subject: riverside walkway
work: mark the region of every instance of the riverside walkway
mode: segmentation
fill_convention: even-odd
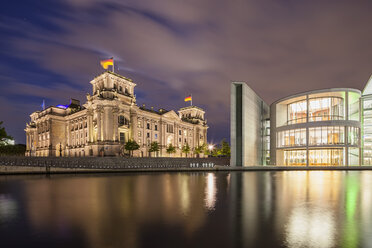
[[[38,173],[87,173],[100,172],[155,171],[176,171],[203,170],[212,169],[218,167],[229,167],[229,158],[151,158],[150,157],[142,158],[102,157],[0,157],[0,174],[29,174]]]
[[[0,175],[13,174],[32,174],[67,173],[114,173],[137,172],[182,172],[205,171],[275,171],[308,170],[372,170],[372,166],[290,166],[258,166],[236,167],[230,167],[229,162],[229,158],[151,158],[133,158],[111,157],[28,157],[0,157]]]

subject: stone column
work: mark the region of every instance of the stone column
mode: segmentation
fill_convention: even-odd
[[[97,115],[97,141],[101,141],[102,140],[101,133],[102,129],[101,120],[101,111],[100,109],[96,109]]]
[[[93,141],[93,112],[90,110],[88,110],[87,113],[87,126],[88,138],[88,142],[92,143]]]
[[[113,120],[112,112],[112,108],[107,106],[105,107],[104,108],[104,125],[103,140],[108,141],[112,140],[113,135],[112,124]]]
[[[131,137],[129,138],[131,138],[137,142],[138,140],[138,130],[137,132],[138,120],[137,113],[135,112],[131,112],[130,115],[130,121],[131,125],[130,130]]]
[[[70,121],[68,121],[67,124],[67,129],[66,131],[67,135],[66,133],[67,138],[66,145],[69,146],[70,146],[71,142],[71,130]]]
[[[115,141],[118,141],[118,113],[119,109],[117,108],[113,108],[112,112],[113,116],[113,121],[112,125],[113,131],[113,135],[112,139]]]
[[[29,143],[29,135],[27,131],[26,133],[26,151],[29,150],[29,146],[30,148]]]

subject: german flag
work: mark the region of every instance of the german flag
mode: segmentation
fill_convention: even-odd
[[[101,66],[105,69],[108,69],[109,66],[113,66],[114,62],[113,58],[105,60],[101,60],[100,62]]]
[[[192,101],[192,96],[191,95],[187,97],[184,99],[185,102],[190,101]]]

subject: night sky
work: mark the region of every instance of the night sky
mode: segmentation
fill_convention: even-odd
[[[24,127],[32,112],[40,109],[44,98],[47,105],[67,104],[72,97],[85,102],[85,94],[91,91],[90,80],[103,71],[99,64],[99,60],[114,57],[119,74],[132,78],[136,84],[137,104],[156,108],[177,109],[188,105],[182,99],[192,92],[194,104],[205,109],[209,127],[208,142],[218,142],[223,138],[229,139],[230,80],[245,81],[269,104],[280,98],[298,92],[329,87],[350,87],[362,89],[372,73],[372,0],[337,0],[333,1],[319,0],[257,0],[249,1],[235,0],[231,1],[213,0],[130,0],[74,0],[48,1],[26,0],[22,1],[3,1],[0,8],[0,117],[9,133],[14,137],[17,143],[25,143]]]

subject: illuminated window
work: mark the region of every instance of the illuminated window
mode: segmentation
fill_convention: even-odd
[[[319,98],[314,98],[309,100],[309,121],[312,122],[316,121],[339,120],[343,120],[344,118],[344,102],[343,98],[339,97],[323,97]]]
[[[312,166],[338,166],[343,165],[343,149],[312,149],[314,150],[309,150],[309,165]]]
[[[306,100],[302,100],[288,105],[288,124],[291,124],[302,123],[306,122],[307,112],[307,105]]]
[[[300,129],[296,129],[281,131],[277,133],[277,147],[288,147],[301,146],[305,146],[306,144],[306,130],[307,129],[304,128]]]
[[[358,145],[359,143],[359,128],[355,127],[348,127],[348,144],[351,145]]]

